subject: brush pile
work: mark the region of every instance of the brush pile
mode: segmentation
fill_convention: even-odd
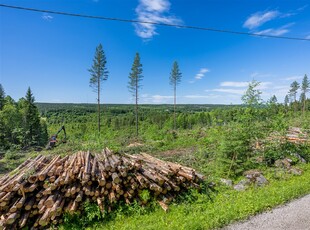
[[[45,228],[49,225],[61,223],[64,212],[74,213],[82,211],[83,201],[90,200],[96,202],[102,212],[111,211],[118,201],[123,201],[129,204],[137,200],[141,205],[146,203],[138,194],[147,189],[165,211],[168,207],[168,203],[181,191],[193,187],[199,187],[199,183],[203,181],[203,176],[197,173],[193,169],[169,162],[163,161],[146,154],[126,155],[113,153],[108,148],[97,154],[92,154],[88,152],[79,152],[73,155],[63,157],[57,156],[50,158],[40,155],[33,159],[28,159],[12,172],[0,178],[0,229],[20,229],[26,226],[37,228]]]

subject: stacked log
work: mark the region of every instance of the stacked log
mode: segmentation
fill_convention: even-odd
[[[286,135],[286,139],[288,142],[295,143],[309,143],[310,141],[308,137],[307,133],[303,132],[301,128],[295,127],[290,127]]]
[[[33,159],[28,159],[16,169],[0,178],[0,229],[19,229],[27,226],[37,228],[43,228],[51,224],[56,224],[62,221],[63,212],[75,213],[81,211],[83,202],[89,200],[97,203],[102,212],[107,212],[113,209],[119,201],[124,201],[129,204],[135,201],[143,205],[147,202],[138,195],[144,190],[148,190],[151,196],[155,198],[164,210],[168,210],[168,204],[178,193],[191,187],[199,188],[199,183],[203,181],[203,176],[192,169],[175,163],[163,161],[144,153],[134,155],[114,153],[107,148],[100,153],[81,152],[61,158],[60,156],[48,157],[40,155]]]

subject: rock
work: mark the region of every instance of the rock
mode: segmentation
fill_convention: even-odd
[[[303,172],[301,169],[294,167],[292,167],[288,172],[294,175],[301,175]]]
[[[301,163],[307,163],[306,160],[297,153],[293,153],[290,155],[296,156],[294,157],[298,158]]]
[[[232,180],[228,179],[225,179],[221,178],[220,181],[221,183],[227,186],[232,187],[233,183],[232,184]]]
[[[247,188],[250,183],[251,182],[247,179],[245,179],[241,180],[238,184],[234,185],[234,186],[233,188],[238,191],[243,191]]]
[[[291,163],[294,161],[290,160],[292,159],[287,158],[280,160],[280,159],[275,161],[275,166],[278,167],[289,169],[291,168]]]
[[[260,187],[265,185],[268,184],[268,180],[262,175],[260,175],[260,176],[256,178],[255,184]]]
[[[253,169],[255,170],[249,170],[245,172],[244,173],[245,177],[251,181],[252,183],[256,181],[256,178],[260,176],[261,174],[261,172],[257,170]]]

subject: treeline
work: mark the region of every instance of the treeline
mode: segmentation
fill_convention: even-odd
[[[187,111],[177,110],[176,119],[176,125],[177,129],[192,129],[196,127],[201,127],[220,126],[225,125],[231,122],[243,122],[247,119],[253,119],[256,121],[262,121],[271,120],[280,115],[287,116],[291,116],[296,115],[293,108],[276,103],[272,103],[259,107],[252,108],[240,106],[233,106],[225,108],[215,108],[211,110],[203,112],[201,111]],[[97,118],[95,112],[89,114],[79,115],[79,113],[59,111],[50,111],[45,115],[48,115],[47,119],[49,124],[57,129],[62,123],[65,123],[67,128],[74,130],[84,130],[80,133],[88,134],[96,130],[96,122]],[[152,107],[150,104],[149,109],[140,110],[139,122],[142,129],[144,127],[148,128],[152,126],[160,130],[170,130],[174,128],[173,110],[161,109],[163,110],[151,109]],[[101,118],[103,130],[121,130],[125,131],[135,126],[135,115],[133,110],[125,106],[124,110],[128,112],[124,113],[113,113],[105,111]],[[119,111],[121,111],[122,106],[119,105]],[[68,134],[72,136],[73,133]]]
[[[289,106],[294,107],[294,110],[297,111],[298,109],[302,109],[302,111],[305,111],[306,110],[308,105],[307,102],[307,95],[306,95],[310,90],[310,83],[308,79],[308,76],[305,74],[301,83],[301,84],[296,81],[292,82],[290,86],[290,89],[288,93],[285,98],[284,103],[286,106],[291,105]],[[299,101],[297,100],[298,96],[298,92],[300,92],[299,99]]]
[[[33,146],[43,146],[47,143],[48,135],[47,130],[47,126],[45,120],[40,118],[39,112],[37,107],[35,104],[35,99],[29,87],[24,98],[19,99],[17,103],[8,95],[6,95],[4,89],[0,83],[0,150],[6,150],[12,148],[16,149],[20,149],[27,148]]]

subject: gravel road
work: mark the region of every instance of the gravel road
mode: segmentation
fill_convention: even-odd
[[[291,202],[283,206],[281,206],[270,211],[255,216],[244,222],[233,224],[226,227],[221,230],[310,230],[310,194],[306,196],[297,200]]]

